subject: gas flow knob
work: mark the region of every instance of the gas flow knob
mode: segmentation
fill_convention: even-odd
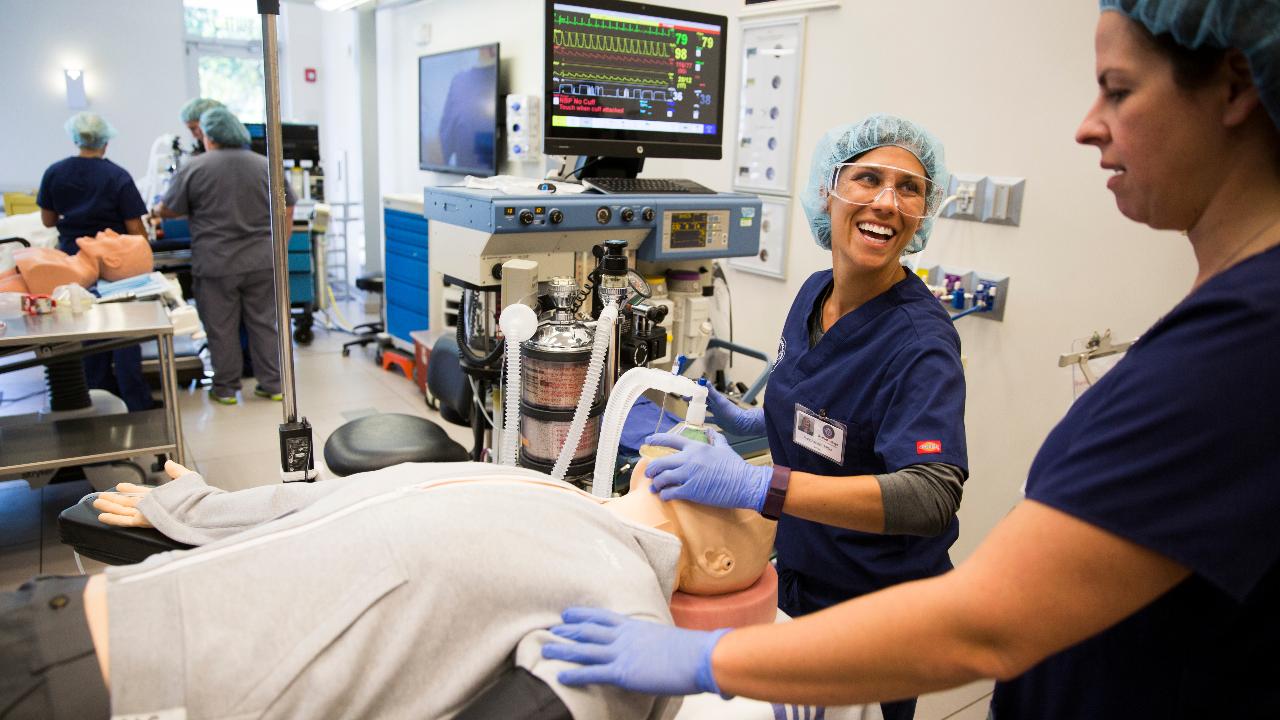
[[[642,219],[646,222],[652,222],[655,217],[655,210],[651,207],[644,207],[641,212]]]
[[[520,210],[519,217],[519,222],[523,225],[529,225],[533,224],[535,217],[533,212],[528,209]]]
[[[612,219],[612,212],[608,206],[600,206],[596,212],[596,219],[599,224],[606,224]]]
[[[558,209],[550,209],[548,216],[549,221],[553,224],[560,224],[564,219],[564,215],[562,211]]]
[[[620,211],[620,217],[622,221],[628,223],[635,219],[635,213],[634,209],[629,207],[625,208]]]

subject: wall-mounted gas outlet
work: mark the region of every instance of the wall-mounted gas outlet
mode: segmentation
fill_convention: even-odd
[[[1002,321],[1008,297],[1009,287],[1009,276],[977,272],[974,276],[974,292],[975,298],[983,298],[990,309],[975,314],[991,320]]]
[[[985,176],[957,173],[951,176],[947,194],[955,198],[944,209],[941,216],[947,218],[1015,226],[1019,225],[1026,180],[1017,177]]]
[[[944,209],[943,217],[978,221],[980,217],[979,212],[983,205],[984,176],[956,173],[951,175],[948,194],[957,198]]]
[[[980,215],[982,222],[1015,226],[1019,225],[1022,202],[1025,186],[1024,178],[991,176],[987,178]]]
[[[1009,288],[1009,276],[945,265],[917,269],[917,274],[921,277],[951,315],[970,314],[1002,322]]]

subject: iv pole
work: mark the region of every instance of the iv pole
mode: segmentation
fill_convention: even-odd
[[[270,195],[271,233],[274,256],[274,281],[283,401],[283,422],[279,427],[282,478],[284,482],[314,480],[317,475],[314,465],[312,429],[305,417],[298,418],[292,344],[289,330],[290,312],[287,251],[292,218],[285,217],[286,206],[284,189],[276,18],[280,11],[280,0],[257,0],[257,9],[262,18],[262,30],[266,102],[265,124]]]

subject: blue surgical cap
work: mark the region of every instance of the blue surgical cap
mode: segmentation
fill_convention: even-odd
[[[824,249],[831,249],[831,219],[826,207],[826,190],[836,166],[875,148],[886,146],[902,147],[915,155],[923,167],[927,176],[941,187],[947,187],[949,178],[944,162],[943,147],[940,141],[922,127],[902,118],[884,114],[875,114],[855,123],[834,128],[828,131],[819,142],[814,152],[808,181],[802,192],[801,201],[817,244]],[[930,217],[922,221],[914,236],[904,249],[903,254],[915,253],[924,249],[934,222],[934,218]]]
[[[190,100],[180,109],[180,118],[183,123],[198,122],[202,114],[208,110],[217,107],[223,107],[222,103],[213,99],[197,97]]]
[[[1224,49],[1233,48],[1240,50],[1248,61],[1254,83],[1275,127],[1280,130],[1280,0],[1100,0],[1101,9],[1120,11],[1144,27],[1154,35],[1169,34],[1178,44],[1193,50],[1205,47]]]
[[[79,147],[91,149],[98,149],[103,147],[117,134],[115,129],[112,125],[95,113],[87,112],[80,112],[68,119],[64,127],[73,142]]]
[[[199,124],[205,136],[220,146],[230,148],[248,147],[251,142],[250,136],[246,128],[236,116],[224,107],[219,106],[205,111],[199,118]]]

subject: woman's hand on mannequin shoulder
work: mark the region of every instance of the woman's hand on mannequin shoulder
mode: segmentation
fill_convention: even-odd
[[[733,450],[724,437],[711,428],[706,432],[712,444],[706,444],[672,433],[655,434],[645,439],[645,444],[673,448],[679,452],[651,460],[644,472],[652,480],[651,491],[658,493],[662,501],[685,500],[723,508],[744,508],[758,511],[762,508],[772,475],[772,468],[765,466],[754,466],[748,463]]]

